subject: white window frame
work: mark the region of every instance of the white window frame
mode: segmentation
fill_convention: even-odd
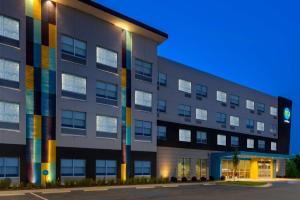
[[[183,92],[191,94],[192,90],[192,83],[190,81],[182,80],[184,79],[179,79],[178,82],[178,90]]]
[[[179,141],[182,142],[191,142],[191,130],[181,129],[179,129]]]
[[[250,110],[255,110],[255,102],[251,100],[248,100],[247,98],[246,103],[246,108]]]
[[[196,108],[196,119],[199,120],[207,121],[208,115],[208,111],[204,109]]]
[[[87,79],[83,77],[71,74],[66,73],[62,73],[61,76],[61,85],[62,91],[66,91],[79,94],[86,95],[87,89]],[[79,86],[75,83],[78,83],[78,81],[83,81],[84,84],[79,88],[77,87],[75,88],[74,86]],[[66,84],[63,83],[66,81],[71,81],[70,83]],[[73,88],[72,89],[70,85],[74,85]]]
[[[271,151],[277,151],[277,143],[275,142],[271,142]]]
[[[96,49],[96,62],[103,65],[111,67],[117,69],[118,67],[118,54],[114,51],[107,49],[103,47],[97,46]]]
[[[118,130],[118,119],[115,117],[106,116],[102,115],[97,115],[96,118],[96,131],[99,132],[115,134],[117,134]],[[108,124],[111,123],[113,124]],[[103,125],[105,126],[100,126]]]
[[[273,106],[271,106],[270,109],[270,115],[277,117],[278,115],[278,108]]]
[[[247,139],[247,148],[250,149],[254,149],[254,139]]]
[[[218,134],[217,137],[217,145],[222,146],[226,146],[227,142],[227,138],[226,135],[224,135]]]
[[[12,18],[1,15],[0,16],[0,36],[1,36],[15,40],[19,41],[20,37],[20,21],[16,20]],[[8,21],[15,23],[14,25],[17,27],[14,27],[18,29],[17,33],[12,33],[15,35],[12,35],[10,34],[16,30],[13,31],[9,29],[8,31],[8,27],[10,26],[5,25],[5,20],[7,24]]]
[[[220,90],[216,91],[216,100],[220,102],[226,103],[227,101],[227,93],[222,91],[218,91]]]
[[[135,90],[135,104],[140,106],[149,107],[147,108],[152,108],[152,93],[147,92],[138,90]]]
[[[257,122],[257,131],[262,131],[262,133],[265,129],[265,124],[262,122]]]
[[[0,101],[0,122],[15,123],[20,123],[20,105],[17,103],[8,102],[4,101]],[[12,109],[18,111],[15,113],[11,113],[8,111],[12,110]]]
[[[230,116],[230,125],[232,126],[239,127],[239,117],[234,116]]]
[[[19,63],[14,61],[0,58],[0,79],[6,80],[10,81],[19,82]],[[15,74],[13,73],[17,71],[17,74]]]

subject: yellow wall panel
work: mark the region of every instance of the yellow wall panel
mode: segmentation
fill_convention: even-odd
[[[42,45],[42,67],[46,69],[50,68],[49,67],[49,47]]]
[[[55,163],[56,161],[56,141],[54,140],[48,140],[48,162],[51,163]]]
[[[122,74],[121,81],[122,79],[121,84],[122,87],[126,87],[126,69],[122,68]]]
[[[31,66],[27,65],[26,68],[26,89],[31,90],[33,90],[34,82],[34,68]]]
[[[56,48],[57,39],[56,32],[56,26],[51,24],[49,24],[49,47],[52,48]]]
[[[250,178],[253,179],[258,179],[258,164],[257,159],[252,159],[250,162]]]
[[[122,182],[126,181],[126,164],[121,164],[121,181],[124,181]]]
[[[41,116],[39,115],[34,115],[34,134],[33,134],[35,139],[40,139],[41,137]]]
[[[39,20],[41,20],[41,0],[33,0],[33,18]]]
[[[131,117],[131,108],[128,108],[127,106],[126,111],[126,126],[129,127],[131,126],[131,120],[132,122]]]

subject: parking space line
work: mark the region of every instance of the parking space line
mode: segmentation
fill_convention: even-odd
[[[106,191],[109,189],[105,188],[91,188],[89,189],[85,189],[82,191],[87,192],[101,191]]]
[[[63,193],[68,193],[72,191],[68,190],[55,190],[53,191],[44,191],[40,193],[45,194],[50,194]]]
[[[0,194],[0,197],[13,196],[23,196],[26,194],[23,194],[19,193],[21,194],[16,193],[18,194],[8,193],[2,193],[4,194]]]
[[[138,186],[140,187],[136,187],[136,189],[154,189],[156,187],[154,186]]]
[[[45,200],[49,200],[41,196],[31,192],[32,193],[28,193],[40,199]]]

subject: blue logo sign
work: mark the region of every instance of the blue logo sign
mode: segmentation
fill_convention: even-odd
[[[284,114],[283,112],[284,116],[284,122],[286,123],[290,123],[291,114],[290,109],[286,107],[284,110]]]
[[[49,174],[48,170],[43,170],[43,175],[46,176]]]

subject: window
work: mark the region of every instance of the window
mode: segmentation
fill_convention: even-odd
[[[262,122],[257,122],[257,130],[260,131],[264,131],[264,123]]]
[[[224,146],[226,146],[226,136],[224,135],[217,135],[217,145]]]
[[[97,136],[100,137],[112,137],[110,136],[116,137],[117,133],[117,118],[113,117],[103,116],[96,116],[96,126]]]
[[[259,103],[257,103],[257,110],[260,114],[261,113],[265,112],[265,104]]]
[[[62,58],[68,60],[73,57],[77,58],[85,60],[86,58],[86,42],[81,41],[65,35],[62,35],[61,38],[61,44]],[[79,61],[78,59],[74,60],[72,58],[72,61]],[[68,57],[71,56],[73,56],[72,57]]]
[[[0,178],[8,178],[19,177],[19,160],[18,158],[10,157],[0,157]]]
[[[221,91],[217,91],[217,96],[216,100],[220,102],[226,103],[227,101],[227,94],[226,93]]]
[[[226,114],[217,112],[216,115],[216,121],[217,123],[226,124],[226,120],[227,116]]]
[[[62,73],[62,95],[67,97],[83,99],[86,99],[86,79],[78,76]]]
[[[152,82],[152,64],[141,60],[140,59],[136,59],[135,64],[136,64],[135,73],[135,78],[138,79],[146,81]]]
[[[142,110],[151,111],[152,109],[152,94],[150,93],[136,90],[135,93],[135,100],[136,108]]]
[[[79,112],[67,110],[63,110],[62,113],[62,117],[61,124],[62,128],[69,128],[82,129],[86,129],[86,113],[84,112]]]
[[[191,89],[192,85],[191,82],[185,80],[179,79],[178,82],[178,90],[183,92],[191,94]]]
[[[197,138],[196,136],[197,142],[197,143],[202,144],[207,144],[207,133],[206,132],[198,131],[197,132],[197,136],[196,134]]]
[[[18,88],[19,86],[19,63],[12,61],[4,59],[0,59],[0,85],[8,87],[13,87]]]
[[[15,129],[15,130],[19,129],[19,104],[6,102],[0,101],[0,128],[9,129]]]
[[[208,160],[206,159],[198,159],[196,165],[196,176],[198,179],[203,178],[201,177],[207,178],[208,174],[207,176],[207,172]]]
[[[187,117],[191,117],[191,108],[190,106],[181,104],[180,106],[179,104],[178,111],[178,115],[181,116]]]
[[[239,125],[239,117],[231,116],[230,117],[230,126],[233,126],[238,127]]]
[[[167,84],[167,74],[160,72],[158,74],[158,84],[161,86],[166,86]]]
[[[271,142],[271,151],[277,151],[277,143],[275,142]]]
[[[278,113],[278,109],[276,107],[272,107],[271,105],[270,110],[270,115],[277,117]]]
[[[231,146],[234,147],[238,147],[239,145],[239,137],[233,136],[231,136]]]
[[[158,100],[158,104],[157,107],[158,105],[157,111],[160,112],[165,113],[166,111],[166,101],[164,100]]]
[[[85,176],[86,167],[85,164],[85,160],[73,159],[75,160],[69,159],[61,159],[61,176],[69,176],[73,177],[80,176]]]
[[[137,176],[151,176],[151,162],[149,161],[134,161],[134,175]]]
[[[246,124],[246,128],[250,129],[254,129],[254,120],[252,119],[247,119]]]
[[[96,50],[96,56],[97,68],[101,69],[106,70],[117,73],[118,63],[118,54],[115,52],[101,47],[97,47]]]
[[[166,127],[164,126],[157,126],[157,134],[158,140],[166,140]]]
[[[246,100],[246,108],[250,110],[254,110],[254,101],[248,100]]]
[[[196,118],[197,120],[201,120],[206,121],[207,119],[207,114],[208,116],[207,111],[207,110],[196,108]]]
[[[179,141],[184,142],[191,142],[191,132],[190,130],[180,129],[179,130]]]
[[[254,148],[254,139],[247,139],[247,148],[252,149]]]
[[[258,140],[258,149],[265,149],[265,141],[263,140]]]
[[[117,164],[116,160],[96,160],[96,176],[103,176],[105,177],[110,176],[116,176],[117,174]]]
[[[0,42],[2,42],[1,37],[3,37],[18,41],[19,41],[19,21],[15,20],[11,18],[0,15]]]
[[[196,96],[199,97],[207,97],[207,95],[208,91],[207,86],[199,84],[197,84],[196,87]]]
[[[106,104],[113,105],[117,106],[118,94],[118,87],[117,85],[103,82],[97,81],[96,86],[96,99],[98,103],[102,103]]]
[[[148,121],[136,120],[135,123],[135,135],[136,139],[140,139],[145,140],[143,139],[150,140],[151,140],[152,132],[152,123]]]
[[[277,125],[272,124],[270,130],[270,132],[275,134],[276,132],[277,134]]]
[[[234,95],[230,95],[230,104],[235,106],[239,106],[239,96]]]
[[[190,178],[191,174],[191,158],[180,158],[178,162],[177,169],[177,174],[178,178],[187,177],[185,178]]]

